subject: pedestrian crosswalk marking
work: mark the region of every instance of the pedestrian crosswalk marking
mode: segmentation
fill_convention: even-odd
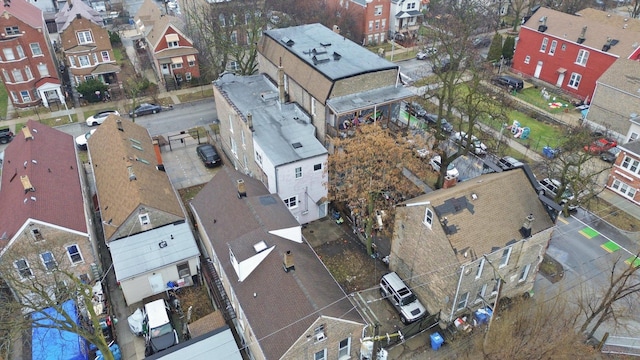
[[[591,239],[599,235],[599,233],[593,229],[589,227],[586,227],[579,231],[579,233],[586,237],[586,238]]]
[[[610,253],[612,253],[619,250],[621,247],[616,243],[612,241],[608,241],[601,245],[601,246],[603,249]]]
[[[636,267],[640,266],[640,258],[639,258],[635,256],[628,258],[625,262],[626,264],[631,265],[634,267]]]

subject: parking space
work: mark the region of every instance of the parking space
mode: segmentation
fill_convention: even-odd
[[[172,143],[171,146],[165,145],[161,147],[161,153],[166,172],[175,188],[181,189],[206,183],[211,180],[220,167],[211,169],[206,168],[196,153],[196,147],[199,145],[197,140],[191,137],[185,137],[182,142]]]
[[[366,319],[369,324],[380,323],[379,334],[393,333],[399,331],[404,326],[400,320],[399,314],[391,304],[381,294],[379,287],[374,287],[376,288],[369,289],[352,294],[353,300],[360,312]]]

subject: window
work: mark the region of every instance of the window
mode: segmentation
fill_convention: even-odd
[[[380,26],[380,20],[375,20],[375,29],[378,30]]]
[[[69,63],[71,67],[75,67],[76,66],[75,62],[75,58],[73,56],[69,56]]]
[[[44,266],[47,271],[50,272],[54,270],[57,266],[57,264],[53,255],[51,252],[45,252],[40,254],[41,259]]]
[[[513,248],[509,247],[503,250],[502,256],[500,260],[500,262],[499,269],[508,265],[510,254],[512,249]]]
[[[616,191],[629,198],[632,199],[635,197],[636,189],[635,189],[631,187],[627,184],[617,179],[612,183],[612,188]]]
[[[67,252],[70,259],[73,264],[79,263],[83,261],[83,259],[78,246],[74,244],[75,245],[68,246],[67,248]]]
[[[478,290],[476,297],[475,303],[478,303],[482,301],[485,295],[487,284],[483,284]]]
[[[241,130],[241,136],[242,146],[245,150],[246,148],[246,140],[244,130]]]
[[[177,64],[172,63],[171,66],[172,69],[179,69],[183,67],[183,64],[181,63],[175,63]]]
[[[3,74],[4,78],[7,83],[11,83],[11,79],[8,72],[4,69],[2,69]]]
[[[19,28],[17,26],[14,26],[10,27],[5,27],[5,33],[8,35],[16,35],[20,34]]]
[[[93,43],[93,39],[90,31],[81,31],[77,33],[77,36],[79,44]]]
[[[292,196],[292,197],[285,199],[284,200],[285,205],[290,209],[296,208],[298,203],[297,198],[297,196]]]
[[[80,67],[87,67],[91,65],[90,62],[89,57],[86,55],[82,56],[78,56],[78,60],[80,65]]]
[[[326,360],[327,358],[327,352],[326,348],[315,353],[314,358],[314,360]]]
[[[37,228],[33,228],[32,230],[31,228],[31,234],[33,238],[36,242],[44,240],[44,238],[41,232]]]
[[[232,134],[234,132],[233,127],[233,118],[232,114],[229,114],[229,130]]]
[[[29,66],[26,66],[25,69],[25,73],[28,80],[30,80],[34,78],[34,77],[31,70]]]
[[[262,159],[261,155],[257,152],[256,151],[255,156],[256,162],[261,165],[262,165]]]
[[[311,100],[311,115],[315,116],[316,114],[316,102],[315,98],[312,97]]]
[[[13,91],[10,92],[10,93],[14,103],[15,101],[16,103],[19,102],[18,98],[15,92]]]
[[[22,100],[23,103],[31,102],[31,97],[29,92],[25,90],[23,91],[20,92],[20,93]]]
[[[16,82],[20,82],[24,81],[24,79],[21,71],[19,70],[21,69],[13,69],[12,72],[13,78],[15,83]]]
[[[524,64],[529,64],[530,62],[531,57],[527,55],[524,60]]]
[[[19,58],[24,58],[26,56],[23,49],[21,45],[17,45],[16,48],[18,55]]]
[[[551,43],[548,54],[553,56],[555,53],[555,52],[557,45],[557,41],[555,40],[554,39]]]
[[[567,46],[565,46],[567,45],[563,43],[561,47],[561,50],[564,51],[565,51]]]
[[[178,41],[170,41],[168,42],[167,43],[167,44],[169,48],[178,47],[179,45]]]
[[[234,30],[231,34],[230,39],[233,44],[238,45],[238,43],[237,32],[235,31]]]
[[[188,66],[190,67],[194,67],[195,65],[195,59],[188,59]]]
[[[191,72],[187,72],[186,71],[185,76],[186,81],[191,81],[192,79],[192,74]]]
[[[320,162],[319,164],[315,164],[314,167],[314,171],[318,171],[322,170],[322,165]]]
[[[629,142],[634,141],[638,139],[638,133],[632,132],[631,133],[628,140],[626,141]]]
[[[524,282],[526,279],[528,275],[530,268],[531,264],[527,264],[522,270],[520,274],[519,280],[517,281],[521,282]]]
[[[31,43],[30,45],[31,51],[33,56],[36,56],[43,55],[40,47],[39,43]]]
[[[386,19],[382,19],[381,25],[381,29],[383,29],[384,30],[386,26]],[[379,40],[382,42],[384,42],[384,34],[382,34],[382,38]]]
[[[540,48],[540,52],[545,52],[547,48],[548,42],[548,38],[544,38],[543,40]]]
[[[12,48],[4,48],[3,51],[5,59],[6,60],[8,61],[15,60],[15,56]]]
[[[379,6],[375,6],[374,10],[374,14],[375,16],[379,16],[382,15],[383,7],[382,5],[377,5]]]
[[[29,278],[33,276],[33,273],[29,266],[29,265],[26,259],[20,259],[16,261],[15,260],[14,264],[22,280],[23,279]]]
[[[227,65],[230,70],[237,71],[239,68],[239,63],[237,61],[233,61],[233,60],[229,62],[228,65]]]
[[[142,226],[145,226],[150,224],[150,218],[148,214],[143,214],[139,215],[139,220]]]
[[[572,73],[569,81],[566,85],[572,88],[577,89],[580,83],[581,77],[581,75],[577,73]]]
[[[245,19],[245,25],[249,24],[251,20],[251,14],[250,12],[246,12],[244,17]]]
[[[469,292],[465,292],[467,293],[462,294],[457,304],[457,308],[455,308],[459,311],[463,309],[467,306],[468,296],[469,298]]]
[[[237,150],[237,146],[235,141],[232,137],[231,139],[231,150],[235,157],[238,158]]]
[[[369,31],[372,31],[373,29],[373,21],[369,21],[369,25],[368,27]]]
[[[93,59],[93,64],[97,64],[98,62],[98,58],[97,53],[93,53],[92,55]]]
[[[295,170],[295,178],[297,179],[302,177],[302,167],[296,167]]]
[[[638,174],[639,172],[640,165],[640,161],[639,161],[628,156],[625,156],[622,163],[621,164],[622,167],[630,171],[631,172]]]
[[[225,27],[226,26],[225,19],[225,18],[224,14],[220,14],[219,17],[219,22],[221,27]]]
[[[338,359],[348,358],[350,354],[350,338],[347,338],[340,341],[339,346]]]
[[[485,263],[485,259],[483,258],[482,258],[478,267],[476,275],[476,279],[479,279],[481,277],[483,269]]]
[[[589,52],[585,50],[581,49],[579,52],[577,57],[575,63],[579,65],[586,66],[589,55]]]
[[[423,221],[425,225],[429,227],[430,229],[432,228],[433,218],[433,212],[428,208],[426,208],[425,212],[425,216]]]
[[[110,55],[108,51],[101,51],[101,57],[103,62],[107,62],[110,61]]]

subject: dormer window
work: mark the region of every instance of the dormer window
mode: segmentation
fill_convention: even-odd
[[[143,214],[139,215],[139,220],[142,226],[145,226],[150,224],[150,218],[148,214]]]
[[[432,228],[433,220],[433,215],[434,215],[432,210],[428,208],[426,208],[423,223],[430,229]]]
[[[178,47],[178,42],[176,41],[171,41],[173,42],[168,42],[168,47],[170,48],[174,47]]]
[[[31,230],[31,234],[33,238],[36,242],[44,240],[44,238],[39,229],[35,228],[34,228],[32,229]]]

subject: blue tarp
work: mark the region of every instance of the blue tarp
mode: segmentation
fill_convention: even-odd
[[[64,317],[54,308],[47,308],[39,312],[32,314],[33,327],[32,328],[32,360],[89,360],[87,341],[85,339],[74,333],[54,328],[46,327],[55,325],[51,318],[64,322]],[[72,318],[77,325],[79,321],[78,313],[74,300],[68,300],[62,304],[62,310]]]

